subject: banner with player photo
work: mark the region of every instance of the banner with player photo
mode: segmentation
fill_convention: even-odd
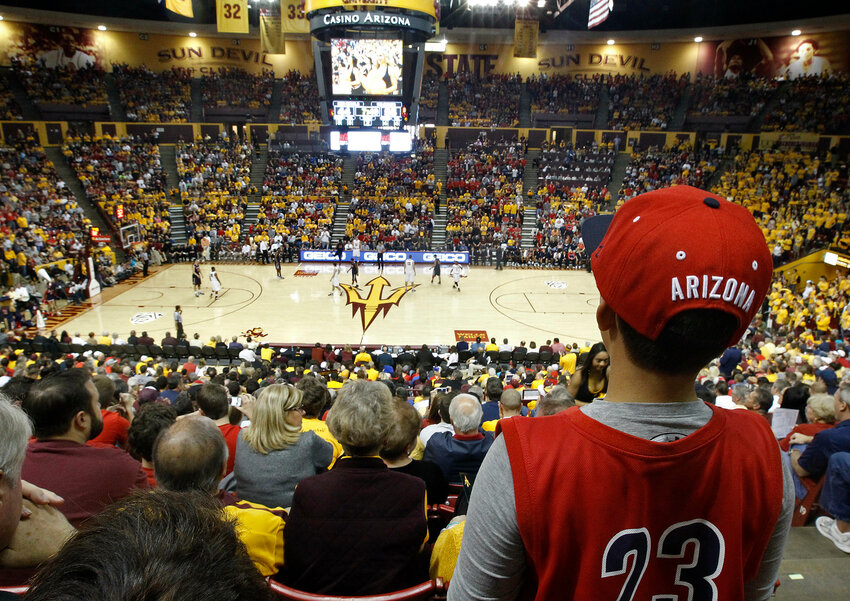
[[[846,32],[817,33],[809,35],[757,38],[737,38],[700,44],[696,72],[717,77],[735,78],[743,75],[751,75],[770,78],[776,77],[792,79],[810,75],[827,75],[837,72],[847,72],[850,67],[850,40]]]
[[[276,4],[271,7],[260,9],[260,16],[259,20],[261,47],[262,51],[267,54],[285,54],[285,35],[282,24],[281,13],[281,8],[279,4]]]
[[[25,64],[39,63],[49,68],[74,66],[77,70],[88,67],[104,67],[102,43],[97,31],[72,27],[49,25],[19,23],[13,28],[7,26],[4,37],[8,46],[6,50],[7,61],[15,60]]]

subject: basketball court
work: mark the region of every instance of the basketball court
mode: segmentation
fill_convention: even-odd
[[[183,307],[184,330],[190,338],[197,332],[205,343],[212,336],[242,336],[250,330],[261,329],[267,342],[313,344],[317,342],[336,344],[449,345],[455,340],[455,331],[476,331],[517,344],[522,340],[541,343],[556,336],[564,343],[595,341],[600,337],[594,320],[598,296],[592,276],[583,271],[505,269],[500,272],[491,267],[471,267],[460,283],[461,292],[454,290],[447,265],[443,267],[442,285],[431,284],[431,266],[417,265],[416,291],[404,293],[402,265],[386,266],[382,277],[373,265],[361,265],[360,288],[330,296],[331,264],[285,264],[282,270],[285,279],[277,279],[273,265],[214,264],[202,264],[205,294],[196,298],[191,283],[191,263],[167,266],[116,295],[106,294],[88,310],[55,328],[82,333],[118,332],[125,339],[130,330],[146,331],[158,342],[166,332],[176,333],[172,316],[175,304]],[[210,297],[209,268],[214,265],[222,284],[222,294],[216,302]],[[350,275],[344,270],[340,277],[341,284],[350,284]]]

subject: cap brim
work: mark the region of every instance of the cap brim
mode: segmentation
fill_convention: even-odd
[[[591,256],[603,239],[613,219],[614,213],[595,216],[587,219],[583,223],[581,229],[581,236],[585,246],[587,256]]]

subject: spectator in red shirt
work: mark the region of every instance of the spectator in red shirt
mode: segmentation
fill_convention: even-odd
[[[196,398],[199,414],[208,417],[214,421],[221,431],[227,443],[229,453],[226,475],[231,473],[233,469],[236,451],[236,446],[239,435],[241,429],[239,425],[232,425],[229,420],[230,398],[228,391],[225,387],[219,384],[205,384],[198,390]]]
[[[148,480],[139,463],[121,449],[104,447],[90,447],[85,444],[102,432],[103,426],[98,399],[98,391],[87,372],[82,369],[69,369],[41,380],[34,385],[22,406],[33,422],[36,439],[28,445],[22,477],[29,482],[52,491],[66,500],[59,508],[74,526],[99,513],[108,505],[125,497],[137,488],[149,489]]]

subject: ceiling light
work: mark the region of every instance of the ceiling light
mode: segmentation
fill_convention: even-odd
[[[801,35],[802,31],[798,29],[794,29],[791,33],[792,36],[797,36]]]
[[[4,20],[4,18],[1,14],[0,17],[0,21]]]
[[[104,25],[98,25],[97,28],[100,31],[106,31],[107,29],[108,28]]]
[[[545,7],[546,3],[546,0],[538,0],[537,6],[539,7],[537,8],[541,8]]]
[[[697,36],[694,38],[694,42],[699,43],[703,41],[703,37],[701,36]]]
[[[613,45],[615,44],[615,40],[614,39],[611,39],[607,40],[607,42],[608,45]]]
[[[516,2],[517,6],[521,7],[525,7],[528,5],[529,1],[530,0],[516,0]]]
[[[188,36],[193,38],[197,37],[197,33],[195,32],[189,32]]]

